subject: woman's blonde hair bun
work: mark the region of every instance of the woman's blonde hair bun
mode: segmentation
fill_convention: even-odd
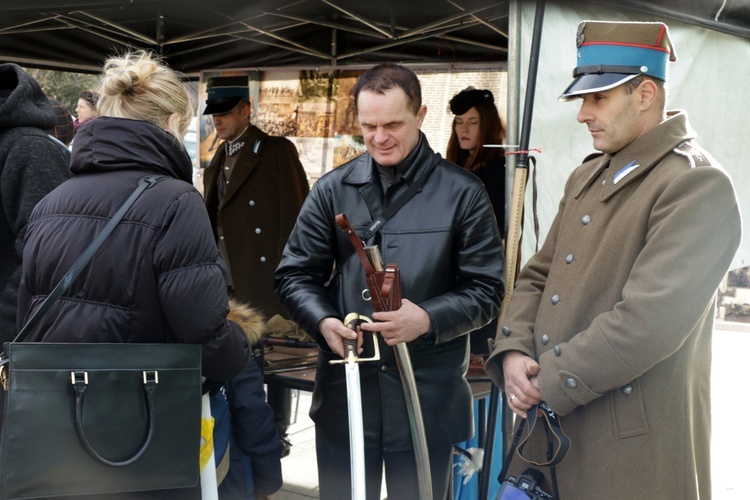
[[[181,142],[194,115],[194,105],[191,97],[184,84],[182,75],[168,67],[160,58],[150,51],[140,50],[109,58],[105,63],[101,77],[100,92],[101,96],[98,106],[99,116],[107,116],[147,121],[164,129]]]

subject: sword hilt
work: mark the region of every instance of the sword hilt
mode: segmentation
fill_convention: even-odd
[[[376,332],[372,332],[373,336],[374,352],[374,356],[370,358],[360,358],[357,354],[357,339],[343,339],[344,349],[344,359],[338,360],[330,360],[328,364],[351,363],[351,364],[369,361],[376,361],[380,359],[379,346]],[[360,324],[365,323],[374,323],[371,319],[366,316],[355,313],[349,313],[345,318],[344,323],[347,327],[355,331]]]
[[[357,339],[343,339],[344,349],[344,355],[345,360],[349,363],[354,363],[358,357],[357,354]]]

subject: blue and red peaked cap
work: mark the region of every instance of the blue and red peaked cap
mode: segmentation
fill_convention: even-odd
[[[666,24],[658,22],[626,22],[584,21],[579,24],[577,35],[577,65],[573,72],[574,80],[558,99],[565,101],[569,101],[583,94],[608,90],[618,86],[640,75],[648,75],[666,82],[668,73],[668,62],[678,60]]]
[[[208,80],[207,85],[207,92],[206,107],[202,115],[224,114],[232,110],[243,100],[249,100],[248,75],[240,76],[215,77]]]

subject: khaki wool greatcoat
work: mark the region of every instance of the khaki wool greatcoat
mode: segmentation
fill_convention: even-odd
[[[735,191],[726,173],[696,144],[685,113],[679,111],[614,155],[601,155],[579,166],[568,179],[560,206],[543,247],[522,270],[497,337],[496,347],[486,366],[494,382],[504,388],[501,359],[504,352],[517,349],[540,362],[539,387],[543,397],[561,417],[562,427],[571,440],[569,455],[556,469],[561,499],[710,499],[710,393],[711,339],[717,289],[740,243],[741,226]],[[530,447],[538,460],[545,461],[546,434],[540,430],[533,435]],[[531,465],[514,456],[510,474],[515,476]],[[549,473],[543,489],[552,493]]]
[[[228,267],[232,277],[234,298],[261,310],[267,320],[276,314],[288,317],[274,293],[273,282],[274,272],[303,202],[309,191],[309,185],[295,146],[287,138],[270,136],[251,124],[239,140],[245,141],[229,180],[224,198],[220,203],[217,188],[219,170],[224,166],[226,151],[223,143],[204,172],[204,196],[214,233],[218,241],[217,226],[220,225],[225,239]]]

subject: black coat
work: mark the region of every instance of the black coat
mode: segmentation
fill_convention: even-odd
[[[423,188],[366,243],[379,245],[385,263],[397,263],[402,273],[403,296],[428,311],[433,332],[409,343],[429,445],[449,445],[472,437],[472,391],[464,377],[468,364],[467,333],[488,323],[498,312],[503,292],[503,253],[491,205],[482,183],[472,174],[442,159],[430,174]],[[327,363],[338,355],[332,353],[316,326],[325,316],[342,318],[351,311],[371,316],[372,304],[362,299],[362,292],[366,287],[363,268],[347,236],[336,225],[335,216],[343,211],[359,232],[383,209],[384,195],[371,157],[367,153],[323,176],[313,187],[301,211],[276,274],[276,292],[294,320],[319,341],[321,347],[311,414],[318,430],[347,442],[346,392],[343,367]],[[404,398],[393,349],[381,342],[381,362],[361,364],[365,441],[368,446],[380,446],[392,451],[412,448]],[[390,201],[396,198],[428,168],[434,154],[423,136],[393,194],[389,193]],[[336,272],[326,287],[335,264]]]
[[[134,189],[141,178],[150,174],[162,174],[170,177],[143,193],[79,276],[28,336],[28,341],[71,342],[179,342],[203,344],[203,374],[210,379],[225,380],[241,371],[250,357],[246,337],[238,325],[226,320],[228,305],[222,273],[216,262],[217,253],[206,211],[200,195],[190,183],[191,163],[186,152],[173,137],[154,125],[136,120],[100,117],[82,126],[76,137],[71,166],[74,177],[59,186],[36,205],[25,238],[22,280],[19,295],[18,328],[22,326]]]
[[[220,204],[217,189],[217,178],[226,158],[224,146],[220,147],[204,173],[204,197],[215,234],[217,223],[221,222],[227,254],[228,266],[232,276],[234,298],[262,311],[266,318],[285,313],[273,289],[273,277],[284,247],[309,189],[308,183],[295,146],[287,138],[270,136],[253,126],[249,126],[242,138],[246,145],[241,149],[227,188],[226,196]]]
[[[495,217],[501,237],[505,238],[505,177],[506,173],[504,156],[499,156],[483,167],[473,173],[478,176],[484,185],[490,199]],[[497,327],[497,317],[495,319],[480,329],[471,332],[470,337],[470,351],[474,354],[489,354],[489,348],[488,339],[494,339]]]
[[[21,273],[21,263],[23,240],[29,217],[34,207],[44,196],[70,177],[69,156],[45,130],[54,126],[55,116],[53,108],[35,80],[16,64],[0,64],[0,343],[12,340],[16,334],[16,317],[18,290]]]

